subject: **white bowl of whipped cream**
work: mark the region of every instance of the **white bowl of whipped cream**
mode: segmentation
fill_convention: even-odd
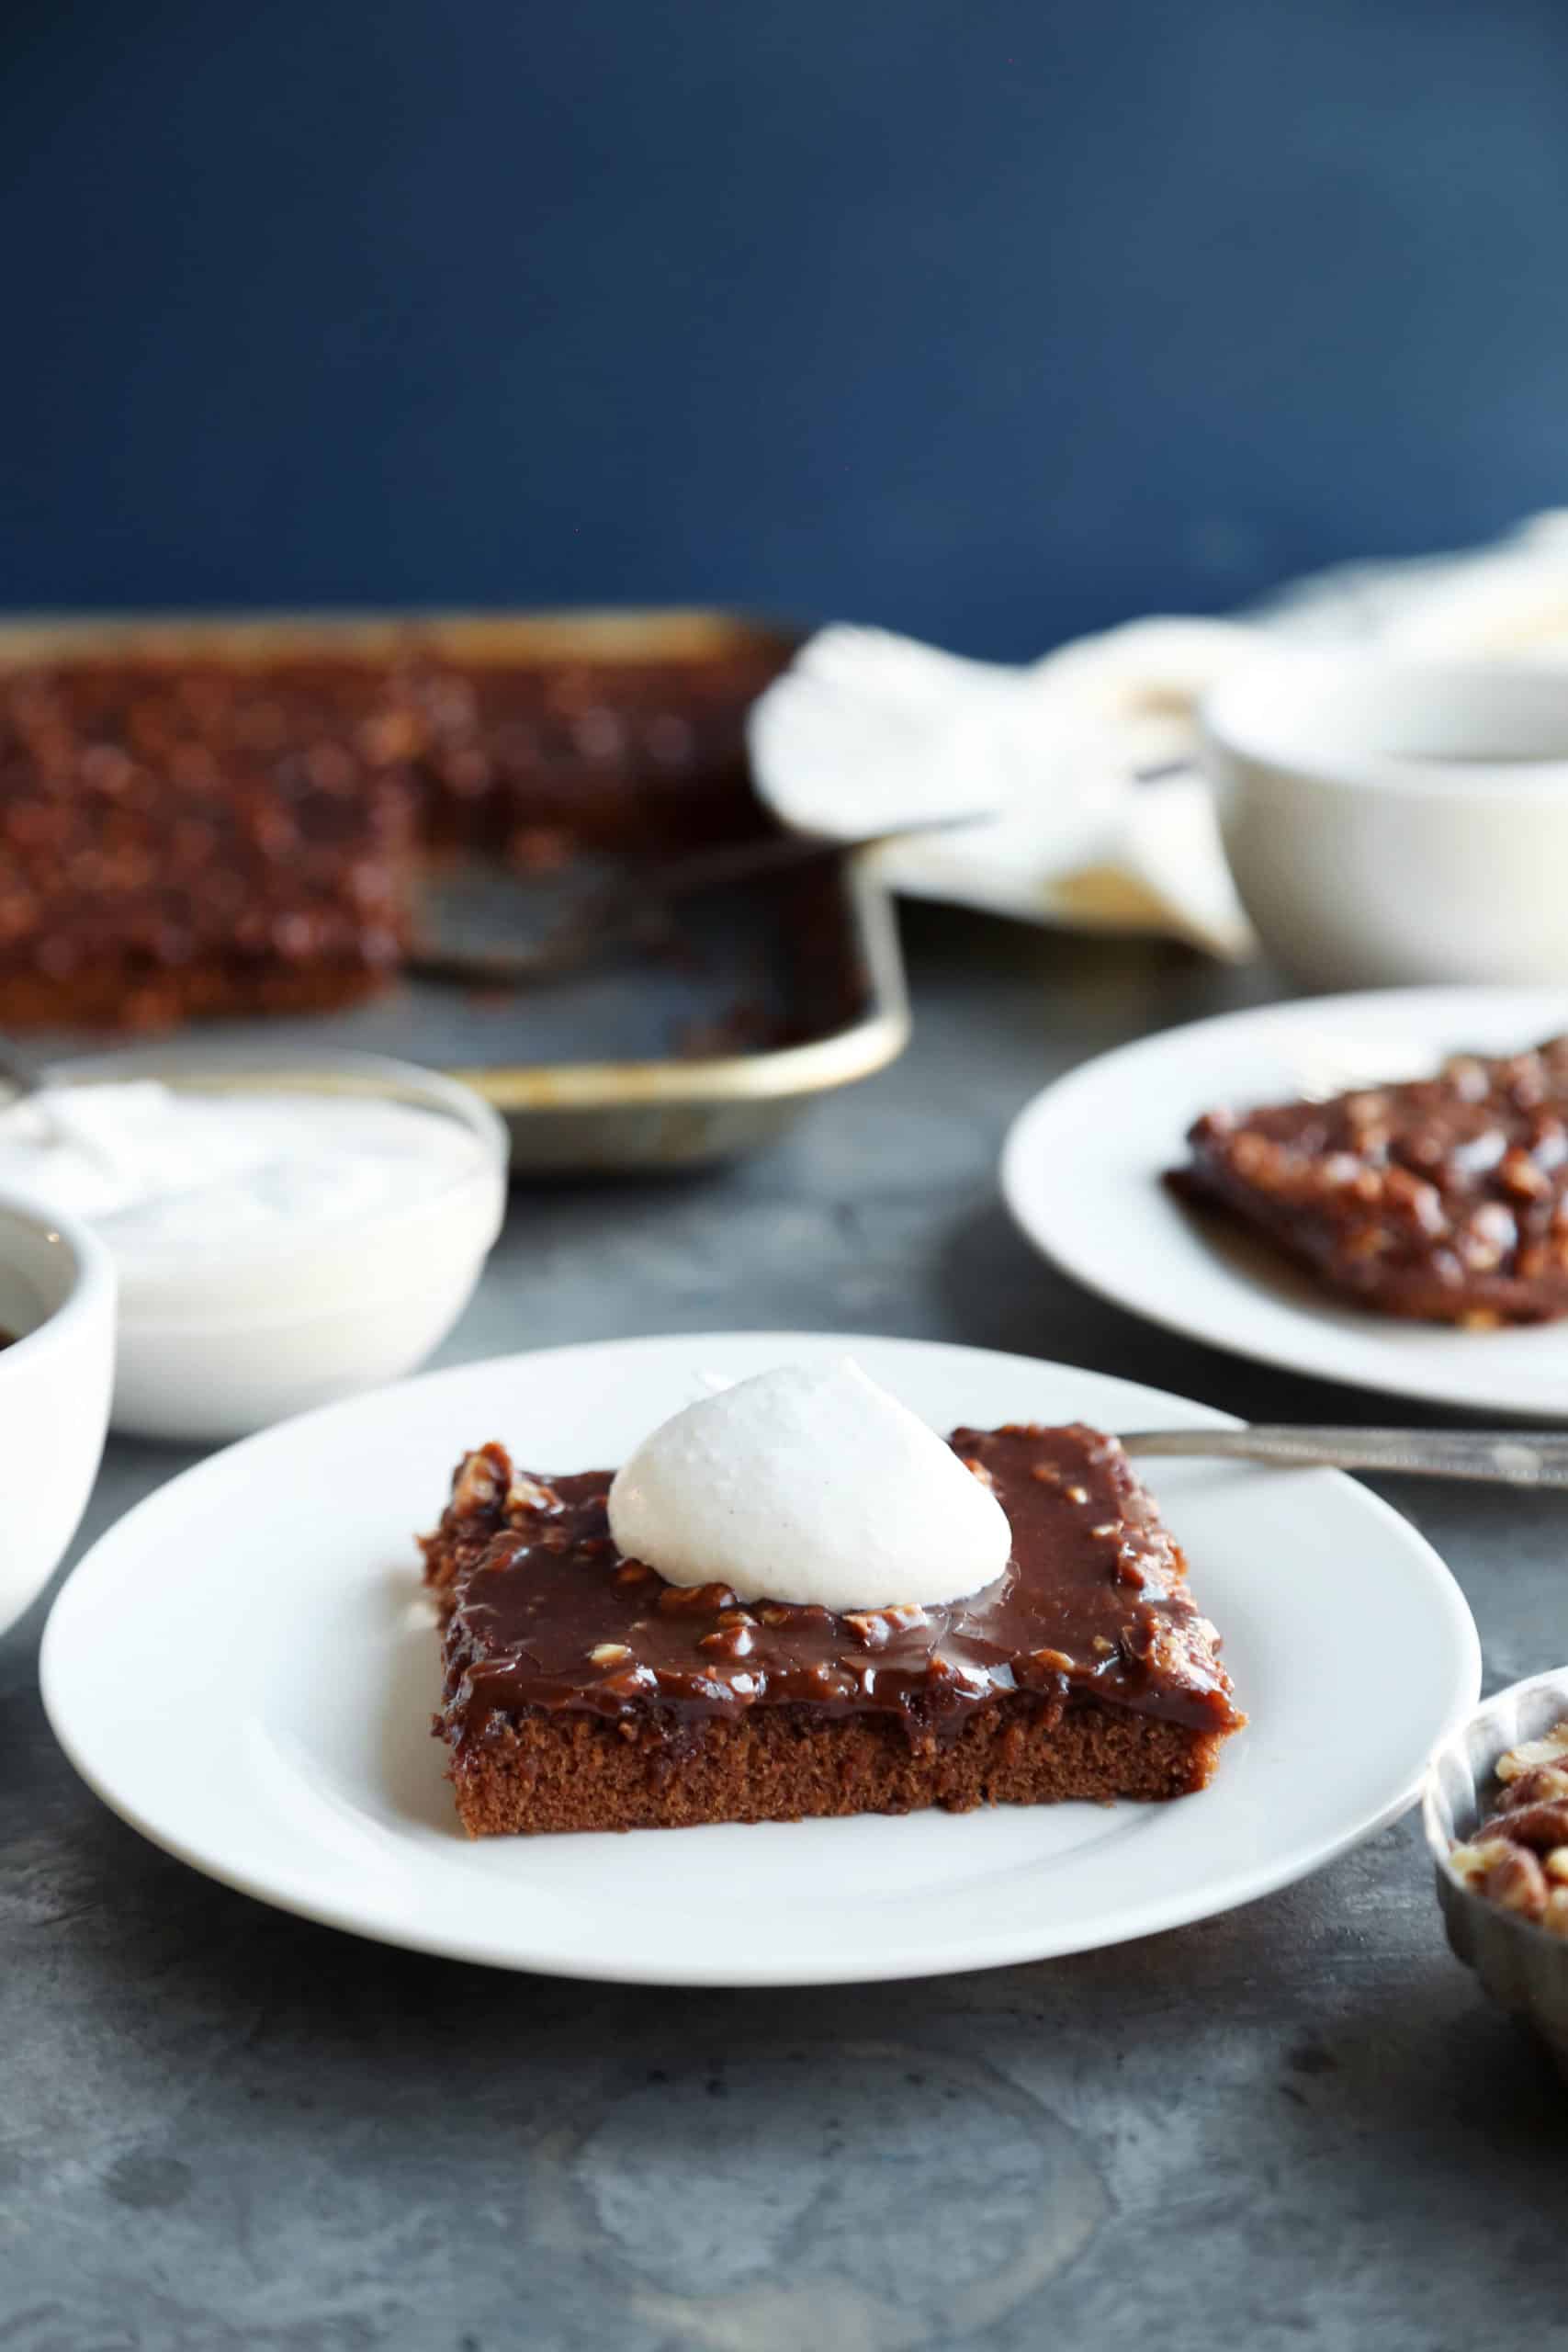
[[[434,1072],[382,1057],[296,1052],[262,1058],[198,1046],[140,1049],[56,1065],[44,1090],[0,1109],[0,1187],[85,1223],[108,1249],[120,1285],[112,1424],[124,1433],[196,1442],[228,1439],[414,1370],[447,1333],[471,1295],[504,1215],[508,1142],[502,1121],[472,1090]]]

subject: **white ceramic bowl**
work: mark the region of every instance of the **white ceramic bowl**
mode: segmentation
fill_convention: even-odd
[[[1269,655],[1211,691],[1200,713],[1203,762],[1215,786],[1224,844],[1238,889],[1267,951],[1293,978],[1308,987],[1341,989],[1428,982],[1552,983],[1568,978],[1568,670],[1496,662],[1419,661],[1302,650]]]
[[[107,1420],[114,1355],[116,1275],[108,1251],[87,1227],[9,1196],[0,1200],[0,1329],[11,1340],[0,1352],[0,1633],[18,1618],[51,1575],[75,1532],[98,1468]]]
[[[415,1370],[449,1330],[472,1294],[504,1216],[509,1148],[503,1122],[474,1091],[436,1072],[380,1056],[296,1051],[242,1056],[217,1044],[182,1042],[58,1064],[49,1076],[75,1083],[154,1078],[180,1090],[355,1091],[393,1098],[456,1121],[479,1144],[472,1170],[429,1195],[376,1215],[351,1231],[309,1232],[241,1254],[196,1276],[121,1281],[113,1412],[117,1431],[186,1442],[223,1442]]]

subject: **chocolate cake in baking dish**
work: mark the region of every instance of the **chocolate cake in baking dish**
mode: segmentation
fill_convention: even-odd
[[[459,847],[536,871],[592,848],[641,852],[739,838],[765,823],[750,790],[744,754],[744,714],[792,650],[785,637],[736,628],[678,655],[549,651],[535,659],[497,650],[494,623],[483,654],[465,659],[448,639],[411,629],[374,654],[295,632],[241,652],[206,651],[198,630],[186,650],[70,651],[0,667],[0,1025],[161,1027],[202,1015],[325,1009],[359,1000],[392,978],[412,947],[415,881],[425,862]]]

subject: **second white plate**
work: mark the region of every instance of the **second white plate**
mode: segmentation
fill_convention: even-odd
[[[1568,991],[1467,988],[1370,991],[1264,1007],[1168,1031],[1090,1061],[1051,1086],[1026,1106],[1010,1130],[1000,1164],[1003,1191],[1016,1221],[1047,1258],[1110,1300],[1179,1332],[1295,1372],[1494,1417],[1568,1419],[1568,1322],[1483,1333],[1381,1316],[1335,1297],[1238,1230],[1183,1209],[1160,1181],[1186,1158],[1185,1133],[1196,1116],[1219,1106],[1245,1107],[1432,1072],[1450,1051],[1514,1052],[1568,1028]]]
[[[128,1821],[187,1862],[265,1901],[367,1936],[467,1960],[597,1978],[691,1984],[808,1984],[935,1973],[1090,1949],[1220,1912],[1303,1875],[1382,1825],[1413,1800],[1430,1753],[1473,1705],[1480,1678],[1476,1635],[1461,1594],[1427,1544],[1374,1496],[1337,1475],[1197,1462],[1160,1463],[1156,1487],[1190,1555],[1199,1602],[1218,1623],[1249,1727],[1228,1743],[1212,1788],[1169,1805],[1065,1806],[469,1843],[459,1834],[429,1714],[440,1693],[436,1632],[416,1575],[412,1532],[434,1522],[458,1453],[494,1435],[547,1472],[608,1464],[694,1394],[704,1372],[740,1376],[783,1362],[829,1363],[847,1351],[934,1426],[1084,1417],[1109,1428],[1213,1422],[1221,1417],[1158,1391],[1038,1361],[907,1340],[757,1333],[604,1343],[463,1366],[320,1411],[239,1444],[169,1483],[100,1539],[62,1590],[45,1632],[40,1679],[51,1724],[79,1771]]]

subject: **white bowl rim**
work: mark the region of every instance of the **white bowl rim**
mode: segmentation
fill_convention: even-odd
[[[1287,774],[1291,782],[1344,792],[1397,793],[1450,802],[1483,797],[1495,807],[1500,794],[1526,803],[1562,797],[1568,786],[1568,667],[1541,661],[1477,657],[1461,660],[1411,653],[1380,653],[1371,648],[1273,647],[1209,687],[1199,700],[1196,724],[1207,750]],[[1317,749],[1304,729],[1297,736],[1289,725],[1276,733],[1254,704],[1271,683],[1338,684],[1382,678],[1409,684],[1464,682],[1483,686],[1511,679],[1552,689],[1563,698],[1564,752],[1525,760],[1471,760],[1451,765],[1369,748],[1357,753]]]
[[[16,1336],[0,1352],[0,1384],[38,1364],[44,1354],[70,1341],[83,1324],[107,1305],[111,1314],[118,1288],[118,1272],[108,1247],[82,1219],[59,1214],[37,1198],[9,1191],[0,1192],[0,1212],[30,1225],[44,1237],[58,1238],[71,1254],[73,1280],[65,1298],[30,1330]]]

